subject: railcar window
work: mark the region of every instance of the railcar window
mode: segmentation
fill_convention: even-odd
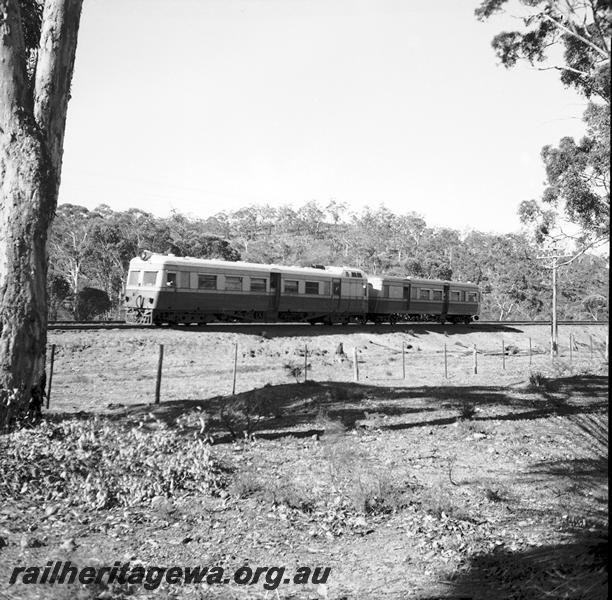
[[[460,301],[461,297],[461,292],[459,291],[450,291],[450,300],[453,301],[457,302]]]
[[[225,276],[225,290],[230,291],[242,291],[242,277],[232,276]]]
[[[217,290],[217,275],[212,275],[198,274],[198,289],[204,289]]]
[[[284,283],[284,292],[287,293],[298,293],[298,281],[296,280],[285,280]]]
[[[157,271],[145,271],[143,274],[143,280],[142,285],[145,286],[154,286],[156,282],[157,275]]]
[[[176,273],[170,272],[167,273],[166,282],[166,286],[169,287],[176,287],[176,277],[177,277]]]
[[[428,289],[420,289],[419,292],[419,299],[422,300],[429,300],[430,298],[430,290]]]
[[[250,280],[250,290],[253,291],[257,291],[266,292],[266,279],[264,278],[259,278],[251,277]]]
[[[478,294],[474,292],[468,292],[467,295],[467,301],[470,302],[477,302],[478,298]]]
[[[140,271],[131,271],[129,272],[128,281],[128,285],[130,286],[134,286],[138,285],[139,275],[140,275]]]
[[[443,298],[443,292],[440,290],[433,290],[433,300],[436,301],[441,301]]]
[[[191,287],[190,282],[190,273],[187,271],[183,271],[179,273],[179,287],[184,288],[189,288]]]
[[[329,296],[330,294],[330,283],[329,281],[325,281],[321,283],[321,292],[320,290],[321,295]]]
[[[319,282],[315,282],[307,281],[305,283],[305,294],[316,295],[320,294],[319,293]]]
[[[388,285],[384,285],[382,286],[383,296],[385,298],[389,298],[390,290],[390,286]]]

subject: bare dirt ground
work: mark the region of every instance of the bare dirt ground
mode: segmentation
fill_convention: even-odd
[[[52,332],[49,342],[56,345],[49,427],[77,429],[97,414],[96,424],[121,447],[123,432],[136,430],[187,441],[210,440],[216,480],[211,493],[164,491],[138,502],[79,502],[41,491],[37,498],[34,483],[5,496],[0,512],[0,594],[8,597],[99,598],[143,597],[234,598],[599,598],[607,597],[607,576],[596,561],[607,526],[607,451],[600,439],[608,424],[608,379],[604,327],[560,327],[561,357],[552,364],[548,351],[549,327],[478,327],[413,325],[393,328],[310,327],[184,328],[144,331]],[[7,585],[14,565],[40,564],[60,558],[83,564],[109,564],[127,559],[157,565],[285,566],[289,572],[301,565],[332,567],[326,585],[282,585],[274,592],[257,585],[163,585],[160,589]],[[159,344],[165,344],[161,404],[153,405]],[[232,397],[234,344],[238,344],[236,396]],[[6,438],[1,449],[7,457],[16,441]],[[473,345],[478,348],[478,374],[473,373]],[[355,381],[354,348],[359,356],[359,381]],[[45,434],[52,441],[60,428]],[[575,339],[570,357],[569,334]],[[335,354],[341,342],[345,355]],[[448,376],[444,372],[445,344]],[[507,350],[502,363],[502,342]]]

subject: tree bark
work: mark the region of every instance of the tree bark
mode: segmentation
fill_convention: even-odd
[[[47,271],[46,240],[57,202],[65,121],[82,0],[46,0],[34,87],[27,78],[26,59],[18,0],[0,0],[0,430],[5,429],[24,416],[37,417],[40,412],[44,392],[47,313],[46,275]]]

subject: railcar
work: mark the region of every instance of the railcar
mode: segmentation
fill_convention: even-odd
[[[131,260],[125,291],[126,320],[130,322],[159,325],[163,323],[176,324],[204,324],[217,321],[244,322],[274,322],[347,323],[363,319],[367,311],[367,280],[362,270],[343,267],[291,267],[163,255],[143,251],[140,256]]]
[[[468,323],[478,319],[480,298],[479,288],[476,284],[437,280],[383,276],[368,276],[368,320],[377,323],[388,322],[394,325],[397,321],[416,320],[434,320],[442,322],[449,321],[453,323],[463,322]]]

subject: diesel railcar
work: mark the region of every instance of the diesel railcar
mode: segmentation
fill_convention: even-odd
[[[215,321],[250,322],[274,322],[345,323],[362,320],[367,312],[367,280],[364,272],[356,268],[333,267],[307,268],[179,257],[143,252],[139,257],[131,259],[125,293],[126,320],[130,322],[159,325],[163,323],[176,324],[204,324]]]
[[[437,280],[432,280],[411,277],[407,278],[388,276],[369,276],[368,281],[368,320],[375,323],[388,322],[393,324],[399,321],[416,320],[425,320],[456,323],[461,322],[469,323],[478,319],[480,296],[479,288],[476,284]]]
[[[362,270],[350,267],[291,267],[241,262],[177,257],[145,251],[131,261],[125,291],[126,321],[145,324],[205,324],[211,322],[301,322],[330,324],[355,322],[392,323],[409,320],[432,320],[468,323],[478,318],[480,293],[476,285],[468,283],[386,276],[367,276]]]

